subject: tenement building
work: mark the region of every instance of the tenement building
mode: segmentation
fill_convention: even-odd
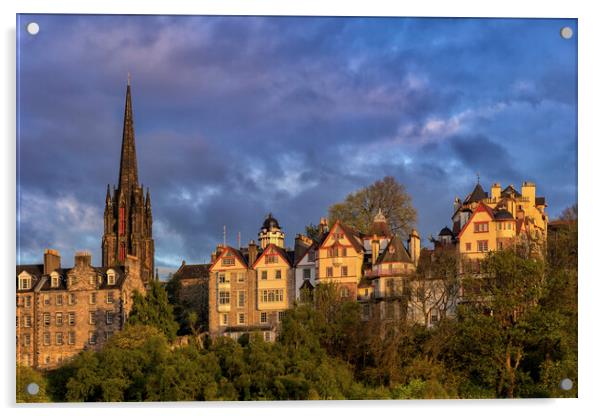
[[[87,252],[80,252],[75,255],[73,268],[62,268],[60,255],[56,250],[47,249],[44,254],[43,264],[21,265],[17,267],[16,350],[17,364],[45,369],[56,367],[63,361],[86,349],[98,350],[115,332],[123,328],[125,320],[132,308],[131,296],[135,290],[143,294],[145,290],[140,274],[141,265],[138,259],[128,255],[124,260],[123,265],[110,267],[92,267],[91,255]]]
[[[128,254],[138,257],[141,263],[141,276],[146,283],[153,278],[154,264],[154,242],[152,234],[152,216],[150,192],[147,188],[145,197],[143,186],[139,185],[134,129],[133,113],[130,82],[128,81],[126,92],[124,120],[118,186],[113,188],[107,187],[104,216],[104,234],[102,238],[102,267],[120,266],[124,264]]]

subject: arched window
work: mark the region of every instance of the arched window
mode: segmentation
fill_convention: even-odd
[[[110,268],[107,272],[107,284],[110,285],[115,285],[116,275],[115,270],[111,269]]]
[[[32,285],[32,279],[31,277],[28,273],[24,272],[23,273],[19,275],[18,286],[19,284],[19,290],[27,290],[31,289]]]

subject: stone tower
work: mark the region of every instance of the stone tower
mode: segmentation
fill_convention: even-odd
[[[105,268],[116,265],[124,265],[128,254],[138,257],[141,265],[141,277],[145,283],[153,279],[154,261],[154,242],[152,236],[152,218],[150,193],[147,187],[145,198],[143,187],[138,184],[138,177],[130,81],[128,80],[126,95],[119,178],[118,188],[107,186],[107,190],[104,217],[104,234],[102,240],[102,263]]]

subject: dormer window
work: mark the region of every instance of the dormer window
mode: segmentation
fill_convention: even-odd
[[[32,283],[32,281],[31,276],[26,273],[22,274],[24,275],[19,276],[19,290],[27,290],[31,289]]]
[[[110,285],[115,285],[116,275],[114,270],[110,269],[107,272],[107,284]]]
[[[53,272],[52,271],[50,280],[51,282],[51,288],[57,288],[59,287],[59,283],[60,277],[58,273],[57,272]]]
[[[96,283],[96,276],[92,275],[89,278],[89,284],[91,285],[95,285]]]

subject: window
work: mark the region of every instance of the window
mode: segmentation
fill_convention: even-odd
[[[56,345],[63,345],[63,333],[61,332],[57,332],[55,335],[55,341]]]
[[[68,304],[70,305],[74,305],[76,302],[76,297],[75,293],[70,293],[68,296]]]
[[[284,320],[285,312],[283,311],[279,311],[277,314],[277,318],[278,322],[282,322],[283,318]]]
[[[364,289],[364,295],[366,298],[369,294],[369,290],[368,289]]]
[[[245,281],[245,274],[244,272],[240,272],[239,274],[238,272],[238,277],[237,281],[242,283],[243,282]]]
[[[276,270],[275,278],[277,279],[281,279],[282,278],[282,274],[281,270]]]
[[[261,279],[263,280],[267,280],[267,271],[265,270],[261,272]]]
[[[97,295],[96,292],[91,292],[89,296],[89,303],[92,304],[96,304],[96,299]]]
[[[48,295],[44,295],[43,297],[43,301],[44,305],[50,305],[50,296]]]
[[[116,278],[115,271],[111,269],[112,270],[107,271],[107,284],[110,285],[115,285]]]
[[[89,344],[93,345],[96,344],[97,340],[97,333],[94,331],[90,331],[89,333],[88,340]]]
[[[44,345],[50,345],[50,332],[44,332],[43,337],[43,341]]]
[[[43,317],[44,326],[50,326],[51,318],[50,313],[45,313],[44,312]]]
[[[74,345],[75,343],[75,333],[76,332],[72,331],[68,333],[68,344],[70,345]]]
[[[238,324],[240,325],[244,325],[246,322],[246,317],[244,313],[239,313],[238,316]]]
[[[63,323],[63,314],[57,312],[55,316],[55,322],[57,326],[61,326]]]
[[[125,235],[125,208],[126,207],[123,206],[119,207],[119,235]]]
[[[221,317],[221,322],[223,326],[228,325],[228,314],[222,314]]]
[[[96,285],[97,280],[96,276],[92,275],[89,278],[89,284],[92,285]]]
[[[108,304],[112,304],[114,301],[114,295],[112,291],[110,291],[106,293],[106,303]]]
[[[264,339],[266,342],[270,342],[271,340],[271,333],[269,331],[265,331],[267,332],[264,332]]]
[[[347,287],[342,287],[340,291],[340,296],[343,298],[347,298],[349,295],[349,291]]]
[[[471,243],[467,243],[465,244],[466,250],[464,251],[470,252],[471,250]]]
[[[348,276],[348,267],[346,266],[342,266],[341,269],[341,276]]]
[[[503,250],[503,243],[502,241],[498,241],[498,250]]]
[[[218,273],[218,283],[221,284],[226,283],[226,273],[221,272],[223,273]]]
[[[112,335],[113,335],[113,331],[105,331],[105,339],[107,342]]]
[[[260,317],[260,323],[264,324],[268,322],[267,315],[267,313],[265,312],[261,312]]]
[[[477,242],[477,251],[481,252],[485,252],[488,251],[488,240],[480,240],[478,241]]]
[[[23,318],[23,326],[26,327],[31,327],[31,315],[24,315]]]
[[[23,337],[23,346],[29,346],[31,342],[31,338],[30,334],[24,334]]]
[[[31,277],[26,275],[19,278],[19,290],[27,290],[31,289]]]
[[[273,264],[278,263],[278,255],[272,254],[268,254],[270,255],[266,255],[266,264]]]
[[[438,322],[439,320],[439,314],[437,309],[431,311],[431,324],[434,324]]]
[[[109,325],[113,324],[113,315],[114,317],[113,311],[106,311],[106,324]]]
[[[261,290],[261,301],[265,303],[278,302],[282,302],[284,297],[283,296],[283,289],[269,289],[265,290]]]
[[[244,307],[245,305],[246,295],[245,291],[238,291],[238,307]]]
[[[51,287],[54,288],[58,288],[59,286],[59,277],[58,273],[54,272],[51,275]]]
[[[311,276],[311,269],[307,268],[303,269],[303,279],[306,280],[310,280]]]
[[[26,296],[23,298],[24,302],[23,306],[26,307],[30,307],[31,305],[31,296]]]
[[[96,312],[94,311],[90,311],[89,314],[89,324],[94,325],[96,324]]]
[[[219,294],[219,304],[222,305],[229,305],[230,303],[230,292],[228,291],[220,291]]]
[[[474,232],[477,233],[482,233],[487,232],[489,231],[488,224],[490,223],[486,222],[475,222],[474,225]]]
[[[329,277],[333,277],[333,268],[331,267],[327,267],[326,270],[326,276]]]
[[[68,315],[68,324],[71,325],[75,325],[75,312],[69,312]]]
[[[63,304],[63,295],[61,294],[57,294],[56,297],[55,302],[57,306],[62,306]]]
[[[315,252],[314,250],[310,250],[309,253],[308,258],[310,262],[314,262],[315,260]]]
[[[222,258],[222,266],[232,266],[235,264],[235,260],[234,258],[230,256],[225,256],[227,257]]]
[[[347,255],[347,251],[346,247],[342,247],[342,252],[341,250],[342,257],[346,257]]]

